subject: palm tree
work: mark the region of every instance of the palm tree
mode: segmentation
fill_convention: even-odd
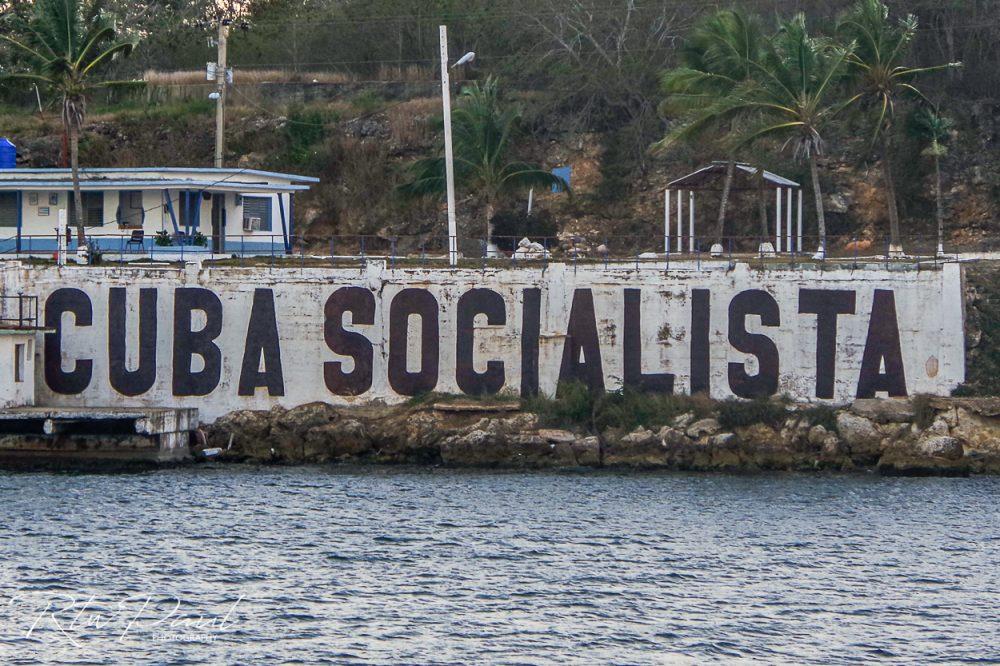
[[[32,13],[26,19],[14,14],[9,16],[8,24],[0,39],[11,45],[24,71],[3,73],[0,79],[24,80],[43,85],[62,99],[62,120],[65,133],[69,136],[77,242],[81,247],[86,243],[79,173],[79,138],[85,118],[87,98],[94,88],[112,85],[117,82],[97,82],[93,80],[98,70],[117,57],[128,55],[137,43],[132,40],[117,41],[114,26],[102,13],[100,0],[37,0]]]
[[[753,122],[734,135],[732,145],[737,149],[759,140],[770,139],[782,140],[785,148],[791,148],[794,158],[808,160],[814,192],[819,240],[817,258],[825,257],[826,241],[825,217],[816,157],[824,152],[825,142],[822,134],[830,121],[854,99],[843,101],[836,98],[837,84],[852,49],[809,35],[803,13],[790,20],[781,24],[778,31],[765,45],[760,61],[752,61],[753,79],[738,88],[730,95],[717,101],[705,112],[720,119],[739,116],[751,118]]]
[[[751,63],[760,58],[762,47],[762,28],[756,17],[746,16],[735,10],[721,10],[700,20],[687,37],[679,55],[681,65],[665,72],[661,79],[661,88],[666,97],[660,108],[664,114],[679,114],[687,118],[655,145],[653,150],[664,151],[680,141],[692,141],[703,137],[710,131],[731,131],[734,127],[719,128],[715,115],[704,112],[720,98],[728,96],[753,76],[754,69]],[[736,163],[735,151],[729,150],[716,227],[716,241],[721,244],[724,234],[725,219]],[[767,236],[765,211],[762,223]],[[730,123],[738,122],[738,118],[729,118]]]
[[[484,204],[487,240],[493,236],[492,221],[498,204],[508,195],[534,187],[548,187],[554,185],[569,190],[566,180],[535,165],[511,160],[510,155],[513,139],[518,131],[521,116],[519,108],[504,105],[497,79],[489,76],[482,84],[475,82],[460,94],[458,106],[452,116],[454,167],[456,185],[470,192]],[[440,195],[446,188],[444,157],[434,157],[419,160],[411,166],[411,180],[398,188],[406,196]]]
[[[954,122],[949,118],[942,115],[935,109],[928,107],[921,107],[913,116],[912,130],[917,137],[926,142],[927,146],[921,151],[922,155],[932,157],[934,166],[937,233],[937,255],[943,255],[944,225],[944,216],[942,192],[942,179],[940,161],[948,152],[947,141],[949,140]]]
[[[855,42],[855,47],[848,57],[848,69],[860,92],[859,100],[872,115],[872,143],[881,143],[883,181],[885,186],[890,227],[890,254],[901,255],[903,251],[900,241],[899,216],[892,164],[892,132],[898,101],[904,96],[909,95],[929,103],[912,81],[921,74],[960,66],[960,62],[917,68],[904,65],[918,27],[916,16],[910,14],[896,23],[890,22],[888,6],[881,0],[859,0],[840,20],[836,31],[843,38]]]

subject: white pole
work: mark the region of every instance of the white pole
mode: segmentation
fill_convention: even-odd
[[[448,65],[447,26],[441,24],[439,28],[443,116],[445,139],[446,183],[448,215],[448,240],[449,266],[457,266],[457,227],[455,207],[454,173],[450,95],[450,85]],[[485,242],[490,243],[488,237]]]
[[[689,252],[694,253],[695,246],[694,235],[695,213],[695,205],[694,192],[689,190]]]
[[[664,197],[664,248],[665,254],[669,254],[670,248],[670,196],[671,192],[670,189],[666,189]]]
[[[803,243],[803,191],[801,186],[798,191],[797,212],[797,231],[798,241],[797,246],[800,253],[802,251]]]
[[[779,186],[776,190],[776,226],[775,230],[776,236],[776,242],[775,253],[781,253],[782,249],[781,237],[782,225],[782,194],[781,189]]]
[[[676,219],[677,225],[676,248],[678,253],[682,252],[682,240],[683,208],[682,190],[677,190],[677,212]]]
[[[533,188],[529,188],[529,193],[527,207],[527,216],[530,216],[532,212],[533,198]]]
[[[57,236],[57,265],[62,266],[66,264],[67,244],[66,238],[67,222],[67,213],[66,209],[60,209],[58,212],[57,226],[56,230]]]
[[[793,209],[793,193],[791,188],[786,188],[787,196],[786,219],[786,249],[789,253],[793,251],[792,223]]]

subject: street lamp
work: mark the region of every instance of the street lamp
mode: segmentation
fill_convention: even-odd
[[[450,83],[448,63],[447,26],[439,26],[443,115],[445,139],[446,188],[448,213],[448,247],[449,265],[453,267],[457,265],[457,226],[455,208],[454,168],[451,117],[450,90]],[[457,61],[454,66],[465,64],[473,61],[475,57],[475,52],[468,52]]]

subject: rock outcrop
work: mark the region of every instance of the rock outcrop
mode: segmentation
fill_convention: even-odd
[[[600,433],[542,424],[537,416],[509,403],[457,402],[389,406],[339,407],[316,402],[289,409],[234,412],[205,427],[207,447],[224,449],[218,459],[278,463],[315,463],[344,462],[520,468],[655,468],[692,470],[875,470],[885,474],[941,474],[1000,473],[1000,409],[994,400],[932,399],[919,418],[910,400],[860,401],[839,409],[823,423],[814,423],[811,410],[788,405],[783,419],[728,428],[719,414],[682,414],[665,425],[640,426],[625,432],[610,429]]]

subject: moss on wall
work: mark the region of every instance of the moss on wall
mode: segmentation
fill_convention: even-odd
[[[1000,262],[983,262],[966,268],[965,275],[966,319],[966,382],[955,391],[955,395],[1000,396]]]

